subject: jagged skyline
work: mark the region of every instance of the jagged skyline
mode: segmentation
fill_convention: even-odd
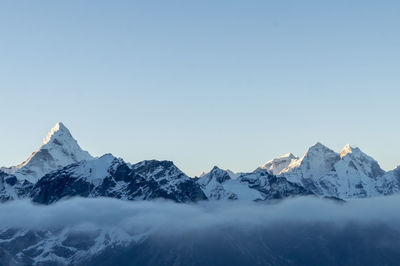
[[[57,122],[50,130],[45,137],[42,144],[39,148],[34,150],[30,156],[20,164],[4,166],[0,166],[2,170],[10,173],[15,174],[21,178],[25,175],[20,169],[28,166],[29,177],[33,173],[34,180],[53,168],[56,169],[81,160],[90,160],[94,158],[88,151],[82,149],[67,127],[61,122]],[[308,148],[302,156],[297,156],[290,152],[278,157],[270,159],[265,163],[254,168],[255,170],[260,169],[267,170],[272,174],[279,175],[299,166],[302,162],[313,150],[318,149],[326,150],[341,159],[353,153],[357,156],[362,156],[367,160],[373,161],[379,164],[375,159],[361,151],[359,147],[355,147],[347,144],[338,152],[331,149],[320,142],[316,142],[315,144]],[[48,153],[56,160],[43,169],[37,169],[36,164],[48,160]],[[192,177],[202,176],[211,172],[204,169],[200,175],[188,175]],[[230,172],[231,178],[237,174],[230,169],[224,169]],[[243,169],[235,172],[242,173],[247,172]],[[60,145],[64,147],[62,151],[58,150]],[[398,168],[400,164],[394,168],[388,170],[393,170]],[[214,164],[213,169],[220,166]],[[42,149],[46,149],[44,155]],[[320,162],[325,159],[319,158]],[[145,160],[150,158],[144,158],[140,160]],[[102,154],[96,157],[104,156]],[[130,161],[129,163],[138,163]]]
[[[290,197],[312,195],[320,197],[331,197],[343,200],[397,194],[400,190],[399,180],[400,166],[390,171],[384,171],[377,161],[357,148],[346,145],[339,154],[319,142],[310,147],[301,158],[290,153],[272,160],[252,171],[236,173],[214,166],[211,171],[205,172],[198,178],[191,178],[169,160],[142,160],[138,162],[128,162],[109,153],[95,158],[80,147],[65,124],[59,122],[50,130],[39,149],[35,150],[26,161],[16,166],[0,168],[1,186],[0,200],[9,200],[20,198],[32,198],[33,201],[48,204],[69,196],[114,197],[126,199],[137,199],[168,198],[178,202],[205,200],[241,200],[248,201],[267,200]]]
[[[394,169],[400,162],[400,130],[395,115],[399,113],[400,55],[398,51],[400,21],[398,15],[400,3],[394,1],[386,5],[369,2],[339,2],[303,1],[289,4],[284,1],[257,1],[251,5],[244,1],[158,1],[152,2],[125,1],[112,4],[105,2],[82,2],[77,9],[69,3],[53,2],[43,6],[33,1],[0,3],[0,13],[2,42],[0,52],[2,129],[0,133],[1,164],[14,165],[21,162],[37,147],[50,125],[62,121],[71,128],[84,147],[97,156],[109,152],[133,162],[148,158],[172,160],[189,175],[197,175],[216,164],[235,171],[250,170],[289,151],[300,157],[307,148],[318,141],[339,152],[346,143],[360,147],[379,161],[385,170]]]

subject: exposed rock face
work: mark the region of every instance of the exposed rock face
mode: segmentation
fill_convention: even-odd
[[[384,195],[389,195],[396,194],[400,193],[400,166],[395,169],[386,173],[380,178],[378,180],[378,184],[377,189],[379,194]]]
[[[31,196],[34,202],[49,204],[57,201],[61,199],[77,196],[84,197],[110,197],[128,200],[145,200],[161,198],[172,200],[178,202],[193,202],[207,199],[200,187],[194,180],[188,177],[183,173],[170,161],[144,161],[134,165],[130,166],[121,159],[115,157],[110,154],[106,154],[98,159],[87,161],[82,161],[76,164],[70,165],[59,170],[46,175],[36,183],[32,191]]]
[[[18,179],[13,175],[8,174],[1,171],[0,172],[0,202],[3,202],[11,200],[19,199],[23,199],[29,197],[30,192],[33,187],[32,183],[26,180],[20,180]]]
[[[245,174],[240,177],[241,182],[247,183],[250,188],[255,189],[260,192],[263,196],[263,200],[274,199],[282,199],[290,197],[304,196],[309,195],[314,195],[313,193],[300,185],[290,182],[286,179],[282,177],[278,177],[270,174],[266,172],[261,172],[257,173]]]
[[[219,200],[228,199],[232,200],[234,199],[238,199],[238,195],[229,189],[225,188],[224,184],[235,182],[239,184],[239,183],[231,178],[229,172],[221,169],[214,165],[214,168],[209,172],[202,175],[197,181],[206,195],[210,200]],[[243,188],[246,189],[246,187]]]
[[[211,200],[242,200],[251,201],[275,199],[281,199],[291,197],[306,195],[311,195],[312,193],[301,186],[297,184],[289,182],[284,177],[279,177],[269,174],[267,170],[258,170],[253,173],[241,174],[237,179],[231,179],[228,172],[217,167],[214,167],[210,172],[200,177],[198,182],[207,196]]]

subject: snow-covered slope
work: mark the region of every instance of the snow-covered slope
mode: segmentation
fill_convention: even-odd
[[[366,197],[375,196],[379,194],[377,190],[378,181],[385,173],[374,159],[364,153],[358,148],[354,148],[347,144],[341,152],[341,159],[335,164],[333,173],[322,178],[320,182],[323,186],[331,188],[328,191],[341,198]]]
[[[308,149],[304,156],[298,159],[292,158],[288,166],[280,171],[275,171],[278,176],[286,178],[288,181],[296,183],[312,191],[318,195],[323,196],[336,197],[344,199],[375,196],[380,194],[378,187],[383,186],[381,178],[386,174],[374,159],[364,153],[358,148],[354,148],[347,144],[339,154],[328,148],[319,142]],[[271,167],[264,167],[271,172]],[[390,175],[385,177],[390,180]],[[271,162],[280,160],[276,159]]]
[[[33,184],[26,180],[19,180],[13,175],[8,174],[1,171],[0,172],[0,202],[10,201],[11,200],[27,198],[29,196],[30,192],[33,187]]]
[[[27,160],[21,164],[17,166],[6,168],[2,168],[3,171],[16,176],[20,180],[27,180],[33,183],[37,181],[39,178],[52,171],[83,160],[90,160],[94,158],[87,152],[81,149],[77,142],[72,136],[69,130],[65,127],[63,123],[59,122],[51,129],[40,148],[31,154]]]
[[[314,145],[308,149],[304,156],[296,160],[292,160],[288,167],[283,170],[279,173],[290,181],[301,184],[303,180],[316,180],[332,171],[335,163],[340,160],[340,155],[318,142]]]
[[[103,252],[109,249],[114,250],[137,244],[147,238],[150,233],[146,231],[138,232],[133,231],[129,232],[116,226],[114,227],[93,227],[75,225],[62,228],[55,228],[44,230],[34,230],[10,228],[0,228],[0,259],[1,265],[34,265],[38,266],[49,265],[87,265],[86,260]]]
[[[206,198],[199,186],[194,180],[188,177],[183,173],[170,161],[145,161],[132,165],[127,164],[122,159],[117,158],[110,154],[107,154],[97,159],[84,161],[64,167],[64,168],[47,174],[36,183],[32,191],[31,196],[34,202],[49,204],[64,198],[68,198],[76,196],[85,197],[109,197],[127,200],[146,200],[158,198],[169,199],[178,202],[205,200]]]
[[[381,168],[376,160],[364,153],[358,148],[354,148],[347,144],[343,149],[340,154],[341,160],[335,165],[335,169],[340,176],[347,175],[352,175],[359,174],[374,180],[376,180],[380,177],[385,173]]]
[[[395,169],[387,172],[380,178],[378,180],[377,190],[379,194],[383,195],[387,195],[396,194],[400,193],[400,166],[399,166]]]
[[[288,153],[278,158],[276,158],[268,162],[259,168],[261,170],[267,170],[270,174],[274,175],[278,175],[292,163],[293,163],[300,158],[295,156],[291,153]]]
[[[232,179],[230,174],[227,170],[223,170],[214,165],[212,170],[209,172],[200,176],[198,183],[209,200],[218,200],[249,199],[254,200],[262,198],[259,192],[249,188],[246,184],[241,183],[238,179]]]
[[[237,200],[252,201],[272,199],[280,199],[288,197],[304,195],[309,195],[311,193],[299,185],[289,182],[284,178],[271,175],[266,170],[262,171],[260,170],[253,173],[242,173],[239,177],[232,179],[227,171],[219,168],[215,166],[210,172],[200,177],[198,182],[206,195],[211,200],[221,200],[232,199]]]

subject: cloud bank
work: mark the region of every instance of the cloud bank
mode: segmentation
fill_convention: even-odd
[[[105,198],[97,198],[93,199],[77,198],[67,200],[48,206],[37,205],[27,201],[14,201],[0,205],[0,227],[13,227],[31,229],[42,229],[71,226],[78,226],[83,224],[101,227],[116,227],[139,232],[150,230],[160,232],[171,233],[214,228],[230,227],[249,230],[253,228],[268,227],[285,223],[299,224],[316,223],[330,223],[340,226],[350,223],[358,223],[362,224],[377,223],[387,224],[400,230],[400,196],[385,197],[354,200],[344,203],[339,203],[332,201],[308,197],[289,199],[275,204],[259,203],[223,202],[207,202],[191,205],[160,201],[151,202],[145,201],[123,201]]]
[[[197,204],[180,204],[163,201],[124,201],[107,198],[75,198],[58,202],[50,206],[36,205],[28,201],[16,201],[0,204],[0,265],[39,265],[43,262],[54,265],[55,261],[63,265],[245,265],[397,265],[400,260],[400,196],[386,197],[355,200],[344,203],[310,197],[289,199],[272,204],[261,202],[204,202]]]

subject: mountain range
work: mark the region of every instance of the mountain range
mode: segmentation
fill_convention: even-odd
[[[229,170],[224,170],[215,166],[212,170],[194,178],[187,176],[170,161],[147,160],[132,165],[110,154],[106,154],[100,157],[94,157],[80,147],[66,126],[60,122],[51,129],[39,149],[33,152],[26,161],[16,166],[0,168],[0,200],[4,202],[15,199],[27,198],[38,203],[49,204],[65,198],[76,197],[109,197],[127,200],[136,200],[167,199],[177,202],[195,202],[203,200],[236,200],[253,201],[279,199],[304,195],[342,199],[361,198],[400,193],[400,167],[388,172],[383,171],[377,161],[357,148],[346,145],[339,154],[320,143],[313,144],[301,158],[289,153],[270,161],[251,172],[236,174]]]
[[[50,131],[40,147],[30,155],[26,161],[16,166],[0,168],[0,201],[9,214],[4,213],[5,217],[12,219],[20,207],[24,211],[34,207],[33,221],[27,220],[29,226],[5,225],[0,226],[0,265],[209,265],[268,265],[320,264],[327,261],[334,261],[338,264],[354,265],[353,257],[344,255],[358,249],[363,255],[358,260],[360,265],[385,263],[389,265],[397,263],[400,253],[395,249],[384,248],[383,253],[375,254],[375,240],[380,238],[382,243],[390,239],[397,246],[399,234],[381,225],[368,228],[352,225],[343,231],[327,230],[324,224],[309,225],[290,223],[279,227],[261,226],[260,231],[250,231],[270,220],[266,212],[271,209],[253,202],[269,204],[282,199],[300,197],[296,200],[311,198],[333,204],[360,198],[369,198],[400,193],[400,167],[388,172],[383,171],[377,161],[357,148],[346,145],[339,154],[320,143],[311,146],[301,158],[289,153],[270,161],[249,173],[237,173],[214,166],[209,172],[204,172],[198,177],[189,177],[170,161],[147,160],[132,164],[110,154],[95,157],[82,149],[67,128],[61,123],[57,123]],[[66,220],[63,226],[32,226],[36,219],[48,220],[49,214],[59,209],[64,210],[59,213]],[[213,224],[216,217],[229,220],[230,228],[209,228],[199,231],[198,224],[207,223]],[[74,220],[90,212],[97,224],[90,223],[83,217],[83,223],[71,224]],[[185,221],[199,211],[198,206],[205,206],[210,208],[189,223]],[[172,234],[155,237],[155,228],[168,227],[165,231]],[[236,223],[242,215],[241,210],[251,215],[245,223]],[[181,227],[190,229],[188,234],[179,233]],[[174,217],[171,223],[164,223],[165,217]],[[102,219],[109,221],[112,225],[102,225]],[[232,212],[236,213],[231,221],[227,218]],[[254,222],[258,226],[248,226],[248,221]],[[186,215],[175,217],[180,211]],[[373,236],[364,232],[378,232]],[[231,226],[247,228],[238,230]],[[342,248],[343,242],[351,244]],[[126,215],[128,220],[119,220]],[[21,218],[14,220],[21,224]]]

